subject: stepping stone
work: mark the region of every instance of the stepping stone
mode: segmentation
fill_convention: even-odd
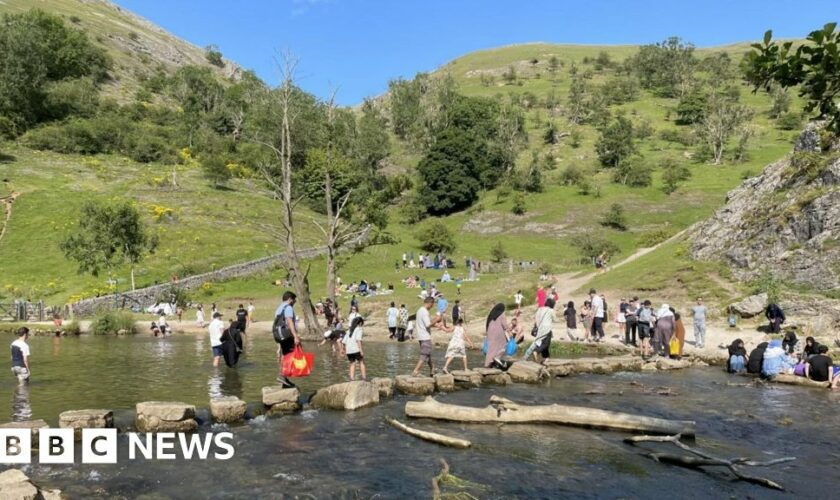
[[[216,398],[210,400],[210,412],[214,421],[222,423],[234,423],[244,420],[247,409],[247,403],[234,395]]]
[[[480,386],[482,382],[482,377],[480,373],[472,370],[454,370],[449,373],[454,377],[457,386],[467,388],[474,388]]]
[[[340,410],[353,410],[373,406],[378,404],[380,400],[380,393],[379,388],[376,383],[365,381],[352,381],[344,383],[332,385],[318,390],[312,397],[310,403],[313,407]]]
[[[262,401],[265,406],[269,408],[270,413],[288,413],[295,412],[301,409],[300,398],[300,392],[298,388],[285,388],[280,385],[262,387]]]
[[[430,395],[434,393],[435,389],[435,378],[420,376],[416,377],[409,375],[398,375],[395,380],[395,385],[397,390],[405,394],[414,395]]]
[[[452,392],[456,390],[455,383],[455,379],[453,375],[449,374],[437,374],[434,376],[435,386],[436,390],[440,392]]]
[[[380,399],[393,397],[394,389],[394,380],[390,378],[378,377],[379,378],[374,378],[370,381],[377,386],[379,391]]]
[[[88,409],[84,410],[74,410],[62,412],[59,416],[59,428],[70,428],[74,429],[74,435],[77,440],[81,438],[81,429],[90,428],[95,428],[97,429],[114,427],[113,416],[113,411],[102,409]]]
[[[195,406],[179,402],[172,402],[150,401],[137,403],[135,424],[139,432],[189,432],[197,430],[198,425],[195,419]]]
[[[530,361],[515,361],[506,372],[514,382],[532,383],[537,383],[544,377],[548,376],[548,372],[543,365]]]

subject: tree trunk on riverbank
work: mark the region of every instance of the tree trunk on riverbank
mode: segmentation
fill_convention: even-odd
[[[440,403],[430,396],[421,402],[407,402],[405,409],[406,415],[415,418],[428,418],[440,420],[475,423],[552,423],[564,425],[599,428],[623,431],[638,431],[659,434],[679,434],[692,437],[695,433],[695,422],[669,420],[584,407],[554,405],[531,406],[521,405],[500,397],[492,396],[490,400],[491,405],[483,408],[478,408]]]

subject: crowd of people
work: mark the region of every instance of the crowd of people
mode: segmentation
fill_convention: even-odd
[[[748,373],[770,378],[780,374],[800,376],[819,382],[828,382],[832,388],[840,387],[840,366],[834,366],[832,358],[828,355],[829,347],[819,343],[811,336],[806,337],[804,345],[800,345],[795,332],[787,331],[783,338],[760,343],[748,353],[743,340],[737,338],[728,347],[728,356],[726,366],[728,373]]]

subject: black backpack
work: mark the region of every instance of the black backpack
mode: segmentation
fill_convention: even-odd
[[[273,337],[276,343],[281,343],[291,339],[293,335],[287,324],[285,314],[285,307],[281,314],[276,316],[272,328]]]

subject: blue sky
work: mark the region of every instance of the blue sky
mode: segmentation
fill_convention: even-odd
[[[273,60],[278,50],[290,50],[300,59],[298,75],[300,86],[321,97],[327,96],[332,88],[338,88],[337,100],[343,104],[356,104],[366,96],[382,93],[391,78],[412,76],[419,71],[428,71],[473,50],[534,41],[589,44],[638,44],[654,42],[675,34],[702,47],[760,38],[766,29],[773,29],[775,37],[798,38],[830,21],[840,20],[840,1],[727,0],[693,1],[599,1],[521,0],[517,1],[467,0],[368,0],[115,0],[120,4],[198,46],[217,44],[225,56],[258,73],[264,79],[273,84],[277,78]]]

